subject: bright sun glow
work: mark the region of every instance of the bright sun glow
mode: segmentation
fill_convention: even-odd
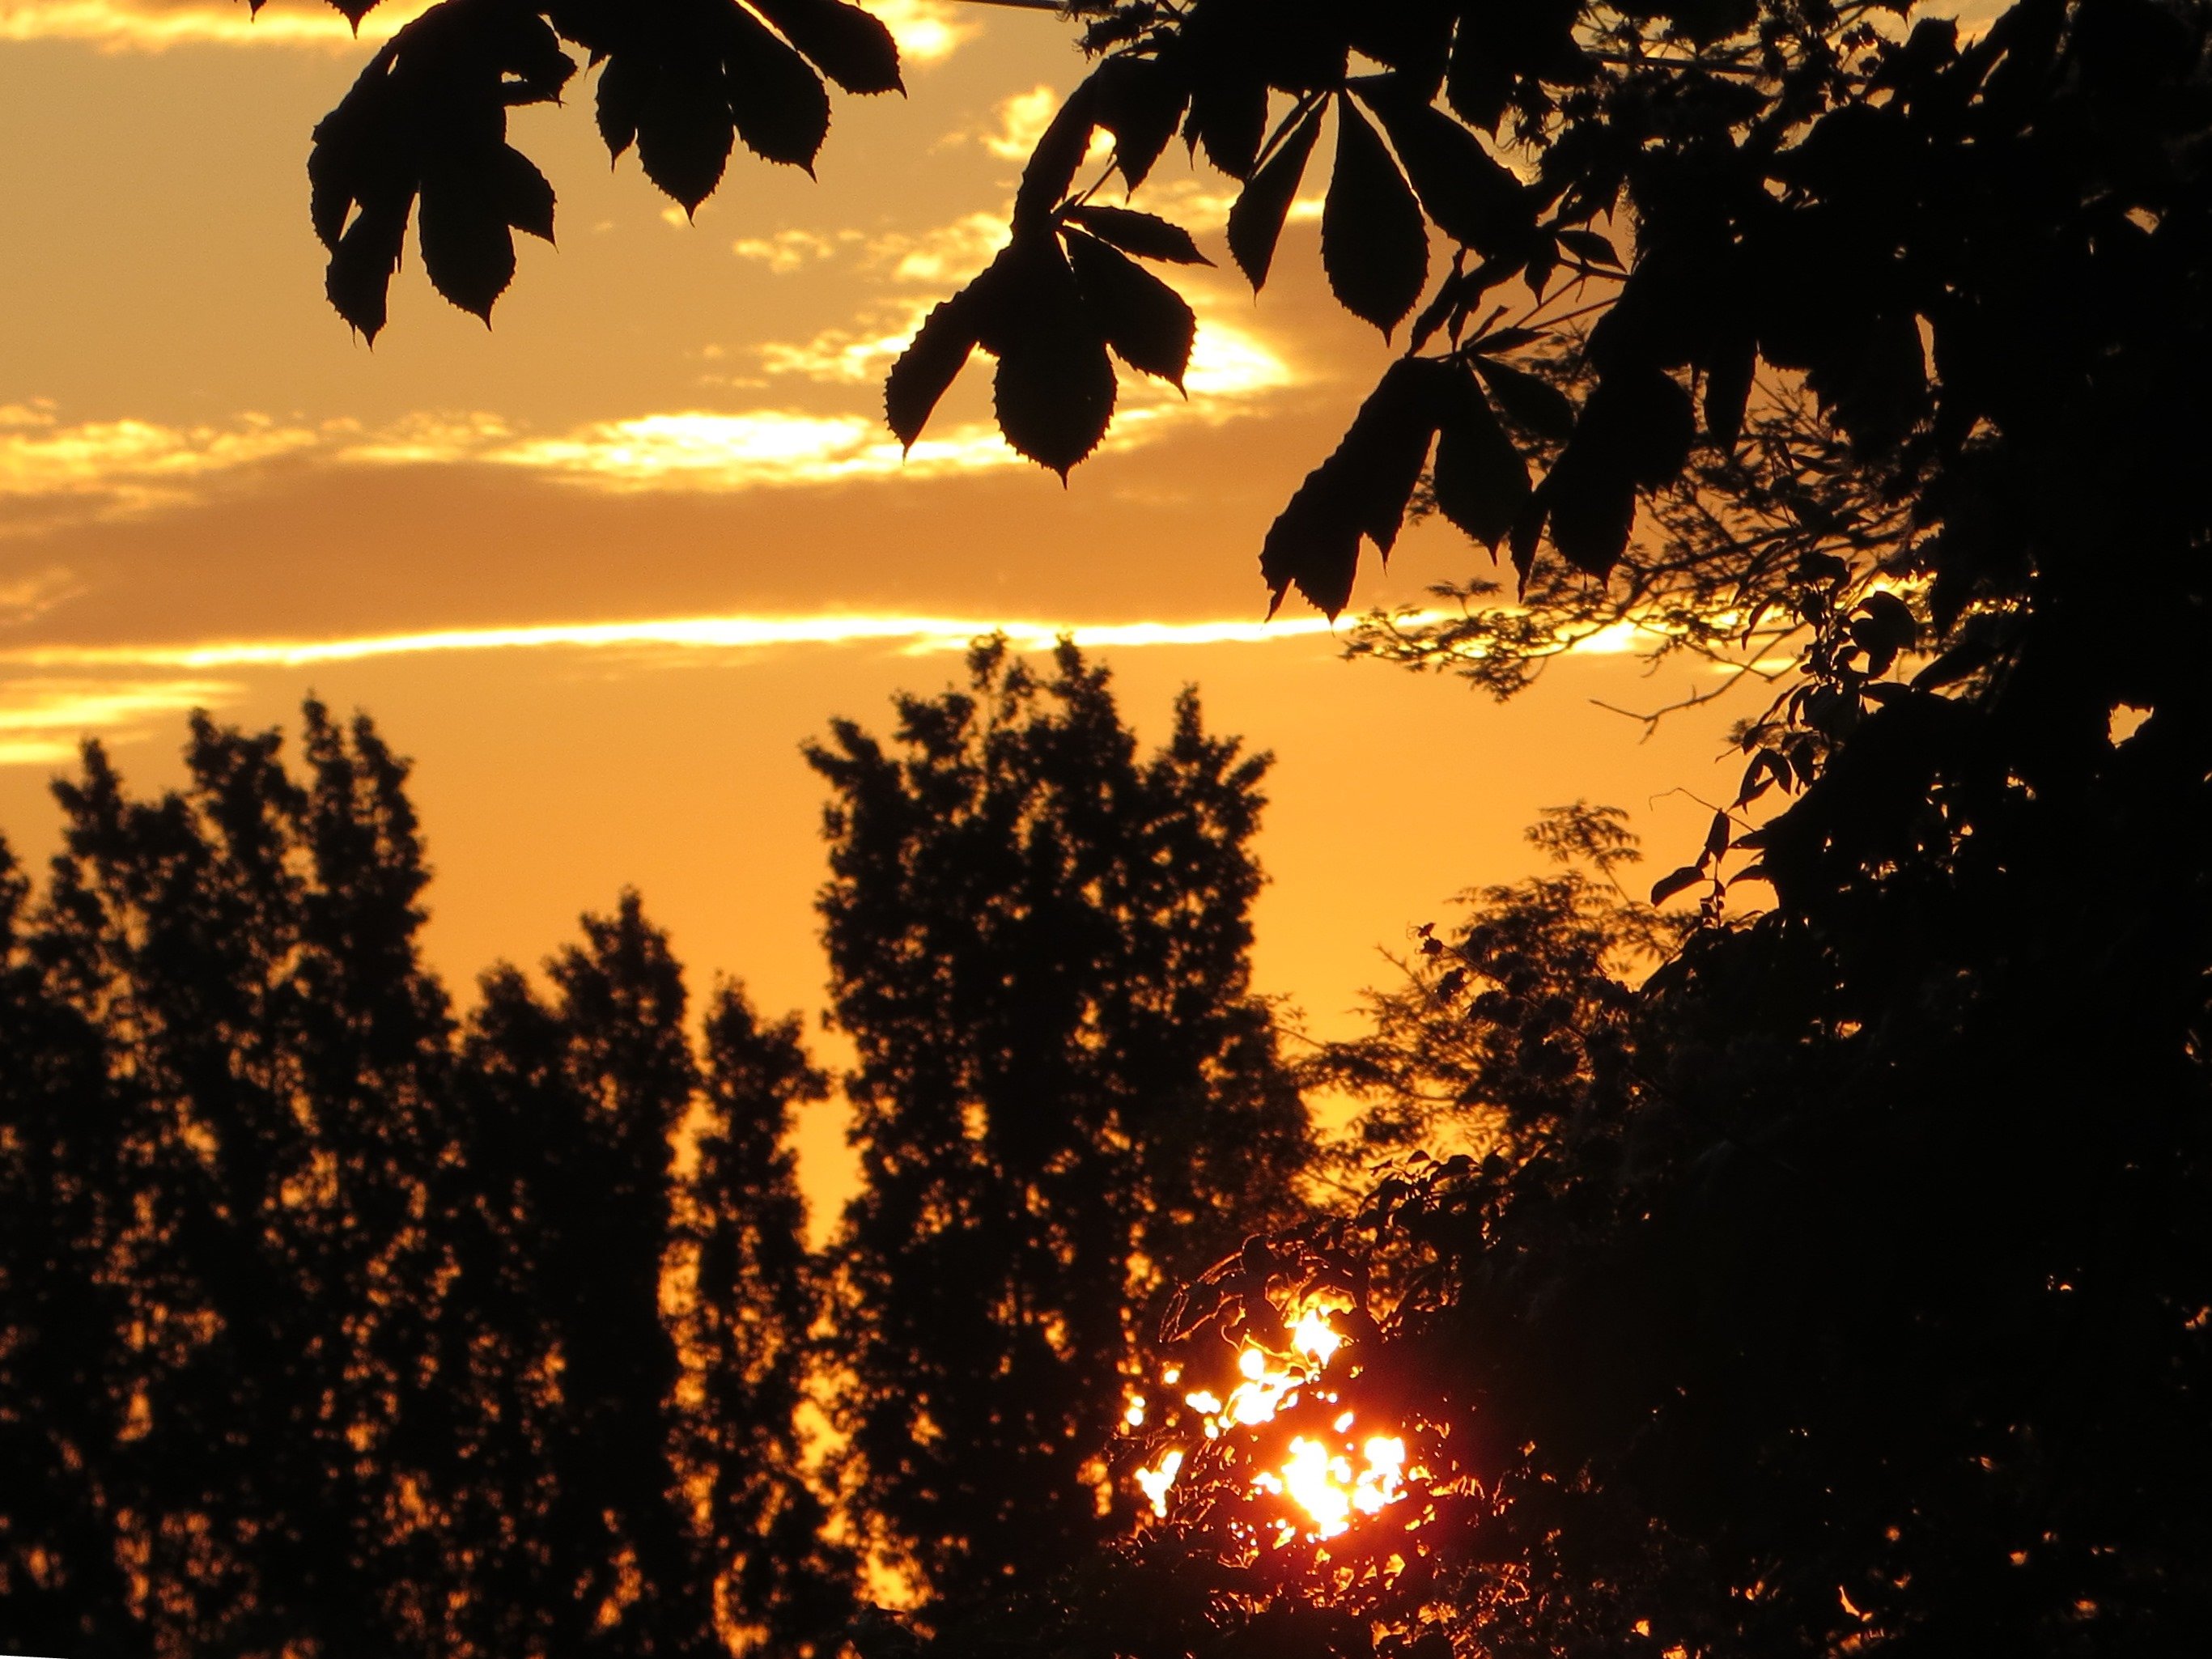
[[[1322,1540],[1343,1534],[1361,1516],[1374,1515],[1405,1495],[1407,1450],[1402,1437],[1378,1433],[1355,1440],[1356,1413],[1347,1409],[1333,1419],[1334,1443],[1304,1436],[1293,1438],[1283,1463],[1251,1477],[1252,1490],[1291,1500],[1307,1517],[1304,1529],[1285,1521],[1275,1541],[1283,1544],[1300,1534]],[[1186,1393],[1184,1403],[1200,1414],[1209,1441],[1237,1428],[1266,1423],[1319,1380],[1345,1340],[1329,1322],[1329,1310],[1310,1303],[1285,1322],[1290,1354],[1274,1353],[1247,1338],[1236,1362],[1240,1380],[1224,1398],[1206,1389]],[[1169,1493],[1186,1460],[1182,1449],[1169,1449],[1152,1465],[1136,1471],[1135,1480],[1158,1516],[1168,1514]]]

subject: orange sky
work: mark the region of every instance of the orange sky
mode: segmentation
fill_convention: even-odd
[[[1258,975],[1334,1035],[1391,946],[1459,888],[1524,872],[1518,830],[1542,806],[1583,795],[1632,809],[1665,869],[1700,836],[1708,799],[1733,783],[1717,734],[1752,699],[1671,720],[1654,740],[1591,699],[1650,707],[1706,683],[1685,662],[1650,678],[1620,654],[1559,662],[1533,694],[1503,709],[1443,683],[1344,663],[1307,622],[1237,638],[1265,610],[1255,554],[1267,523],[1378,374],[1387,348],[1321,289],[1311,215],[1297,215],[1263,301],[1218,271],[1192,285],[1202,321],[1188,403],[1124,382],[1124,422],[1069,486],[1007,452],[988,427],[988,363],[973,363],[908,463],[878,425],[880,374],[917,316],[990,257],[1029,134],[1081,71],[1070,33],[1050,16],[910,0],[879,6],[907,46],[908,99],[839,100],[816,181],[739,156],[721,192],[687,226],[626,160],[610,171],[580,83],[565,109],[520,112],[514,131],[560,191],[558,250],[523,240],[520,278],[487,331],[403,269],[387,331],[370,352],[325,307],[302,173],[308,133],[368,53],[311,0],[274,0],[252,24],[240,0],[0,0],[0,203],[10,255],[0,266],[0,825],[20,852],[42,858],[55,832],[44,785],[84,732],[99,732],[142,787],[173,781],[186,707],[253,726],[289,720],[306,691],[371,712],[416,772],[437,878],[429,951],[459,989],[495,956],[535,961],[634,883],[696,976],[742,975],[769,1009],[819,1006],[823,969],[811,932],[820,793],[797,750],[834,712],[880,725],[895,688],[937,689],[959,669],[948,647],[969,624],[1187,625],[1103,647],[1139,731],[1158,732],[1176,686],[1196,680],[1213,723],[1275,751]],[[1424,526],[1354,603],[1388,603],[1488,566],[1455,532]],[[1221,258],[1222,180],[1187,170],[1173,150],[1147,195]],[[811,1183],[826,1198],[840,1183],[829,1115],[808,1133]],[[823,618],[859,616],[869,637],[835,643]]]

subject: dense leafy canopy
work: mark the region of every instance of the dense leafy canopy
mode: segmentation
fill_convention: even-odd
[[[821,1092],[789,1025],[763,1025],[732,988],[709,1010],[703,1068],[687,1039],[677,966],[632,898],[550,964],[550,1002],[510,969],[492,974],[464,1031],[416,952],[426,869],[401,764],[362,721],[348,735],[308,706],[303,781],[282,765],[275,739],[195,725],[184,792],[133,801],[97,747],[61,794],[67,845],[39,902],[10,864],[0,889],[0,1645],[21,1652],[489,1654],[720,1651],[732,1620],[795,1653],[844,1620],[851,1567],[820,1539],[820,1510],[800,1475],[795,1406],[815,1305],[785,1134],[792,1103]],[[673,1169],[674,1129],[700,1119],[695,1170]]]
[[[577,69],[562,43],[580,47],[601,70],[594,95],[599,132],[614,156],[635,147],[647,177],[690,211],[719,185],[736,140],[765,160],[810,169],[829,128],[828,80],[848,92],[870,94],[901,89],[896,47],[881,21],[844,0],[442,0],[379,49],[345,100],[317,127],[309,166],[314,229],[330,253],[326,291],[345,321],[373,339],[385,324],[389,283],[398,264],[411,214],[426,274],[453,303],[485,318],[515,273],[513,230],[553,240],[556,192],[535,166],[505,141],[507,108],[556,100]],[[376,0],[331,0],[356,22]]]
[[[1619,620],[1770,661],[1784,684],[1703,848],[1652,890],[1697,894],[1696,925],[1635,983],[1630,963],[1667,936],[1648,911],[1602,896],[1626,864],[1605,818],[1585,811],[1547,832],[1595,873],[1486,895],[1333,1065],[1382,1103],[1385,1141],[1434,1127],[1473,1145],[1408,1161],[1350,1212],[1224,1252],[1176,1299],[1156,1341],[1134,1311],[1199,1265],[1210,1185],[1161,1194],[1140,1098],[1100,1057],[1130,1033],[1182,1063],[1261,1028],[1226,933],[1155,912],[1118,859],[1177,820],[1142,805],[1125,821],[1103,804],[1146,799],[1103,693],[1078,664],[1042,690],[987,653],[976,696],[905,708],[896,759],[842,726],[817,763],[831,777],[840,863],[826,907],[871,1188],[848,1220],[838,1294],[877,1304],[849,1358],[851,1469],[884,1538],[963,1600],[1030,1567],[1013,1595],[941,1611],[947,1648],[1177,1659],[1199,1652],[1444,1659],[1449,1653],[2171,1652],[2212,1624],[2212,72],[2202,0],[2022,0],[1982,28],[1825,0],[1158,0],[1076,7],[1097,63],[1040,140],[1017,195],[1008,246],[927,320],[887,392],[909,442],[978,346],[997,358],[997,405],[1009,440],[1063,473],[1097,446],[1115,398],[1115,359],[1176,380],[1188,361],[1189,313],[1144,264],[1188,263],[1196,245],[1079,177],[1093,133],[1114,142],[1111,170],[1133,189],[1178,134],[1240,185],[1228,246],[1256,285],[1275,259],[1290,203],[1325,149],[1322,261],[1335,293],[1401,353],[1267,533],[1262,571],[1278,601],[1293,587],[1333,614],[1349,602],[1362,548],[1432,510],[1511,558],[1511,600],[1478,582],[1462,621],[1376,620],[1365,648],[1510,691],[1563,640]],[[210,1469],[204,1330],[347,1399],[333,1345],[366,1340],[378,1318],[279,1344],[258,1309],[216,1294],[261,1259],[225,1243],[283,1171],[335,1170],[268,1104],[270,1018],[289,1007],[221,956],[282,890],[248,815],[223,834],[245,874],[205,880],[181,807],[129,821],[148,839],[128,890],[175,896],[173,927],[106,932],[92,864],[67,866],[55,890],[69,948],[10,958],[11,1028],[38,1046],[9,1109],[43,1126],[5,1177],[91,1243],[41,1258],[23,1306],[64,1305],[54,1286],[88,1281],[101,1329],[147,1332],[116,1351],[66,1319],[5,1351],[49,1390],[55,1434],[92,1425],[168,1483],[129,1513],[229,1641],[227,1608],[303,1605],[367,1538],[415,1548],[337,1450],[331,1422],[266,1423],[265,1454]],[[418,197],[432,278],[468,304],[503,286],[509,229],[540,222],[501,112],[570,72],[558,38],[607,55],[617,144],[687,204],[712,185],[732,136],[800,161],[820,139],[814,71],[866,89],[780,8],[444,3],[402,35],[325,131],[318,222],[334,243],[333,295],[359,326],[378,322],[399,227]],[[1036,1522],[990,1482],[1085,1494],[1122,1390],[1152,1368],[1270,1330],[1325,1294],[1347,1336],[1324,1400],[1187,1449],[1166,1516],[1139,1541],[1082,1555],[1103,1526]],[[1402,1431],[1408,1494],[1344,1536],[1263,1526],[1251,1472],[1341,1407]],[[1253,780],[1196,730],[1164,760],[1206,805],[1188,848],[1206,894],[1242,928],[1240,828]],[[233,1172],[218,1204],[198,1173],[203,1140],[137,1133],[161,1089],[274,1126],[274,1161]],[[589,1027],[522,1042],[548,1016],[515,989],[514,1074],[540,1079],[569,1136]],[[224,1481],[315,1497],[325,1522],[247,1553],[237,1534],[144,1517],[245,1513]],[[118,960],[190,1017],[144,1026],[152,1059],[126,1073],[104,1060],[100,1020],[136,1005],[107,990]],[[43,1427],[40,1537],[119,1524]],[[320,1285],[392,1271],[325,1249],[311,1202],[271,1216],[278,1256]],[[651,1480],[619,1477],[602,1513],[551,1528],[643,1559],[665,1522],[627,1519]],[[1075,969],[1115,953],[1174,970],[1121,1010],[1066,994]],[[102,1159],[175,1171],[144,1211],[110,1215]],[[394,1331],[392,1385],[350,1417],[370,1437],[405,1408],[416,1334]],[[405,1101],[413,1037],[337,1074]],[[146,1229],[218,1252],[106,1273]],[[121,1375],[158,1374],[181,1405],[141,1434]],[[1037,787],[1036,755],[1120,782],[1081,799]],[[946,1390],[969,1342],[1018,1397]],[[218,815],[257,773],[249,747],[209,771]],[[1180,982],[1179,927],[1199,929],[1189,1007],[1146,1000]],[[95,769],[75,858],[111,842]],[[88,1135],[55,1101],[104,1103],[118,1133]],[[1232,1099],[1267,1119],[1270,1056]],[[343,1031],[416,1030],[411,1003]],[[580,963],[562,1018],[598,1007]],[[633,1405],[598,1419],[641,1449]]]
[[[1043,678],[994,641],[975,649],[967,691],[902,701],[894,748],[844,721],[809,757],[834,791],[826,817],[833,879],[822,897],[836,1020],[860,1051],[848,1085],[864,1184],[831,1248],[847,1472],[882,1548],[955,1603],[1061,1567],[1128,1527],[1137,1492],[1103,1457],[1133,1391],[1147,1386],[1167,1297],[1249,1232],[1291,1219],[1308,1147],[1305,1108],[1277,1054],[1272,1015],[1249,988],[1249,907],[1261,879],[1250,850],[1267,762],[1203,731],[1194,696],[1181,699],[1168,744],[1142,759],[1099,670],[1065,644]]]
[[[1294,1218],[1309,1144],[1305,1109],[1248,975],[1261,758],[1205,731],[1188,696],[1162,750],[1141,757],[1098,671],[1066,649],[1042,679],[989,643],[977,649],[969,693],[904,700],[893,752],[845,722],[811,758],[830,781],[833,882],[823,896],[838,1021],[854,1037],[862,1190],[826,1252],[810,1252],[790,1139],[793,1108],[829,1092],[792,1019],[769,1023],[725,985],[692,1029],[681,969],[632,894],[530,977],[495,968],[464,1023],[416,954],[426,872],[405,774],[364,719],[347,732],[307,706],[303,781],[284,767],[277,738],[194,723],[184,790],[136,801],[96,744],[60,796],[67,840],[43,893],[0,866],[0,1647],[27,1652],[440,1655],[829,1654],[860,1622],[863,1554],[908,1567],[942,1599],[995,1591],[1011,1570],[1056,1570],[1130,1525],[1131,1485],[1105,1455],[1169,1296],[1247,1231]],[[849,1439],[819,1480],[818,1398]]]

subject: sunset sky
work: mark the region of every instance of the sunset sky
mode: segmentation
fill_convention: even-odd
[[[0,200],[9,255],[0,265],[0,825],[20,855],[43,860],[57,830],[46,783],[96,732],[141,789],[173,782],[186,708],[253,726],[293,722],[303,695],[371,713],[415,772],[434,868],[429,951],[459,993],[498,956],[534,963],[634,884],[703,989],[717,973],[744,977],[768,1010],[820,1006],[824,968],[812,934],[821,792],[798,751],[836,713],[884,728],[892,691],[941,688],[972,631],[1003,623],[1028,642],[1091,628],[1139,732],[1159,733],[1175,688],[1198,682],[1212,723],[1279,756],[1260,852],[1273,879],[1260,906],[1259,978],[1324,1036],[1348,1032],[1359,987],[1386,975],[1378,956],[1461,888],[1527,872],[1519,830],[1542,806],[1581,797],[1626,805],[1651,839],[1654,874],[1684,860],[1738,768],[1713,759],[1749,694],[1669,721],[1656,738],[1593,700],[1650,708],[1710,683],[1680,661],[1650,677],[1622,653],[1559,662],[1533,694],[1503,708],[1443,682],[1341,661],[1321,620],[1291,605],[1267,629],[1256,550],[1272,514],[1335,440],[1388,349],[1321,289],[1314,213],[1299,213],[1260,303],[1226,270],[1188,284],[1202,317],[1188,401],[1125,380],[1122,421],[1068,486],[1005,448],[988,423],[988,362],[973,362],[910,459],[880,426],[880,376],[921,314],[990,257],[1029,140],[1081,70],[1070,32],[1050,15],[908,0],[877,5],[904,46],[908,98],[838,99],[816,180],[739,155],[722,190],[689,225],[627,158],[610,170],[580,76],[564,108],[519,112],[514,133],[559,190],[559,247],[522,239],[520,276],[488,331],[431,292],[410,255],[372,352],[325,305],[302,172],[311,129],[410,5],[380,9],[356,43],[336,14],[306,0],[275,0],[252,21],[241,0],[0,0]],[[1403,539],[1388,579],[1364,574],[1356,606],[1417,598],[1425,583],[1487,572],[1486,555],[1430,525]],[[1226,185],[1173,149],[1145,202],[1185,222],[1222,264]],[[836,1122],[823,1115],[808,1137],[816,1192],[836,1191]]]

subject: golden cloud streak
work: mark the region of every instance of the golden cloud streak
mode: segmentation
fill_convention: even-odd
[[[0,497],[77,501],[111,510],[137,510],[190,501],[196,487],[218,476],[315,448],[326,441],[327,433],[281,424],[257,413],[242,416],[231,427],[173,427],[135,417],[61,425],[50,402],[0,406]]]
[[[358,35],[343,16],[325,4],[281,0],[254,15],[240,0],[0,0],[0,41],[62,40],[83,42],[110,52],[161,52],[179,46],[211,46],[302,48],[349,53],[386,40],[428,8],[431,0],[385,0],[363,19]]]
[[[54,678],[0,681],[0,766],[64,764],[74,757],[80,737],[99,731],[129,737],[135,724],[153,717],[173,715],[194,708],[216,708],[234,699],[244,689],[232,683],[204,679],[103,681]]]
[[[45,677],[0,680],[0,766],[64,764],[71,760],[80,737],[95,732],[125,739],[143,735],[149,719],[234,702],[246,689],[235,682],[207,677],[211,671],[282,669],[415,657],[506,653],[614,651],[674,659],[694,653],[736,653],[785,647],[877,644],[908,657],[961,651],[977,639],[997,632],[1019,652],[1048,651],[1064,636],[1091,650],[1264,645],[1334,635],[1334,627],[1322,617],[1082,623],[913,615],[854,613],[773,616],[733,615],[441,629],[317,639],[232,640],[180,644],[44,644],[0,648],[0,665]],[[1575,642],[1574,654],[1612,654],[1646,646],[1657,636],[1623,623]],[[179,675],[175,678],[91,678],[116,672]],[[1440,612],[1410,620],[1442,620]]]
[[[728,652],[793,645],[889,644],[912,654],[963,650],[974,640],[998,631],[1020,651],[1047,650],[1064,634],[1088,649],[1267,643],[1331,633],[1331,624],[1319,617],[1279,618],[1273,622],[1217,620],[1087,624],[882,614],[823,614],[779,617],[726,616],[445,629],[318,640],[233,641],[179,645],[43,645],[0,649],[0,662],[39,669],[137,668],[201,671],[222,668],[290,667],[416,655],[544,650],[650,649]]]
[[[1088,650],[1267,644],[1335,633],[1335,625],[1318,616],[1279,617],[1272,620],[1144,621],[1094,623],[877,613],[818,613],[781,616],[720,615],[598,623],[568,623],[451,629],[319,639],[220,641],[183,644],[44,644],[0,648],[0,664],[40,670],[125,668],[182,671],[300,666],[408,656],[546,650],[659,649],[678,652],[732,652],[801,645],[887,644],[914,655],[963,650],[975,640],[997,632],[1021,651],[1048,650],[1064,635]],[[1578,640],[1567,648],[1577,654],[1617,654],[1638,648],[1659,636],[1623,623]],[[1411,623],[1443,620],[1444,613],[1423,612],[1400,618]]]
[[[1030,466],[986,422],[944,426],[905,452],[875,416],[769,409],[659,412],[586,424],[560,434],[528,434],[491,413],[421,414],[374,432],[343,419],[308,426],[247,413],[228,426],[177,427],[135,417],[63,424],[49,403],[0,406],[0,503],[19,528],[191,506],[226,481],[280,460],[374,465],[477,464],[519,470],[611,492],[668,490],[717,493],[896,476],[924,477]],[[1300,376],[1262,338],[1233,325],[1206,325],[1199,334],[1186,378],[1187,398],[1133,374],[1124,379],[1122,404],[1103,448],[1109,453],[1142,447],[1177,419],[1217,423],[1245,412],[1254,400],[1299,384]],[[770,370],[831,380],[874,381],[905,347],[912,324],[866,337],[830,333],[805,347],[769,347]]]
[[[186,46],[275,47],[349,53],[385,41],[428,8],[433,0],[384,0],[365,16],[357,33],[340,14],[318,0],[278,0],[253,15],[242,0],[0,0],[0,42],[73,41],[114,52],[160,52]],[[907,66],[926,66],[945,58],[981,27],[939,0],[878,0],[870,8],[891,31]]]

